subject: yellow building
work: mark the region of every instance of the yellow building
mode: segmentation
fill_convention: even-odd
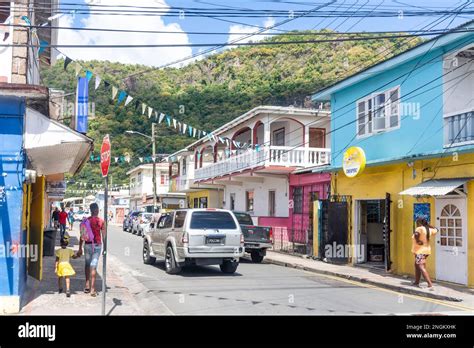
[[[356,247],[352,249],[351,262],[376,266],[384,257],[389,259],[391,272],[398,274],[414,275],[414,257],[411,251],[412,236],[414,229],[415,207],[428,208],[431,224],[439,229],[439,233],[431,239],[432,254],[427,260],[427,269],[434,279],[467,285],[473,287],[474,281],[474,154],[458,154],[454,153],[442,157],[376,166],[368,166],[362,174],[353,178],[347,177],[342,170],[332,174],[332,190],[335,195],[350,195],[352,200],[349,227],[350,238]],[[388,211],[390,224],[389,254],[380,254],[377,249],[370,250],[371,246],[384,246],[383,229],[387,193],[391,201]]]
[[[187,196],[188,207],[193,208],[222,208],[223,196],[223,190],[218,190],[204,189],[204,190],[189,192],[185,195]]]

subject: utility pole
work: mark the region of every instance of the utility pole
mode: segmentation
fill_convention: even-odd
[[[152,141],[152,150],[153,170],[153,213],[157,213],[157,186],[156,167],[156,163],[157,159],[156,154],[156,142],[155,129],[156,123],[152,123],[152,137],[151,135]]]

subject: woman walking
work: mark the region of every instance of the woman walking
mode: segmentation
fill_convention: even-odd
[[[433,285],[425,265],[427,257],[431,254],[430,238],[439,231],[434,227],[429,224],[426,219],[422,218],[418,218],[416,221],[416,228],[413,234],[412,239],[412,252],[415,256],[415,280],[412,285],[419,286],[421,276],[422,274],[425,279],[430,289]]]

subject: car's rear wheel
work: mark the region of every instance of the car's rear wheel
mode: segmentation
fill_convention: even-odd
[[[156,260],[156,258],[151,256],[150,253],[150,247],[147,241],[144,241],[143,248],[143,262],[146,264],[154,264]]]
[[[165,263],[165,269],[168,274],[176,274],[180,272],[181,268],[177,263],[171,246],[168,246],[166,250]]]
[[[253,251],[249,254],[251,255],[252,262],[257,263],[261,263],[263,261],[264,257],[259,251]]]
[[[236,271],[239,264],[239,262],[229,260],[225,260],[220,266],[220,268],[223,273],[232,274]]]

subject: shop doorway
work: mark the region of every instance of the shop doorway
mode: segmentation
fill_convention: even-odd
[[[390,258],[390,235],[386,232],[390,231],[390,199],[388,194],[385,199],[361,200],[356,200],[355,223],[355,242],[356,264],[369,267],[389,270],[391,265]]]
[[[436,198],[436,227],[440,230],[436,238],[436,279],[467,285],[467,229],[466,198]]]

